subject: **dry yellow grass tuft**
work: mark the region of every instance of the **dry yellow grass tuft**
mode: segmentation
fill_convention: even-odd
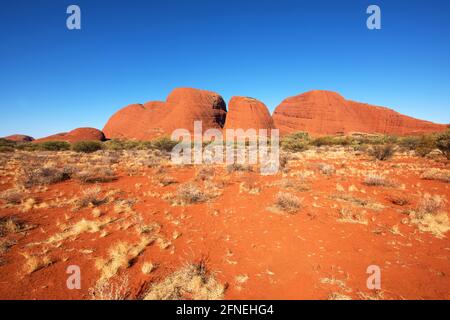
[[[448,183],[450,182],[450,170],[444,170],[435,168],[431,168],[433,169],[426,170],[421,176],[422,179],[429,180],[436,180]]]
[[[197,264],[189,264],[165,278],[162,282],[154,284],[144,296],[144,300],[218,300],[223,299],[226,286],[217,281],[214,275],[208,271],[204,262],[203,261]]]
[[[365,176],[363,183],[368,186],[376,186],[391,187],[395,186],[395,183],[392,181],[383,176],[373,173],[369,173],[369,174]]]
[[[409,212],[409,218],[412,224],[416,224],[421,231],[425,232],[429,232],[438,238],[444,238],[446,233],[450,230],[450,223],[449,218],[447,213],[443,211],[446,200],[442,197],[437,195],[433,195],[426,194],[417,208],[417,209]]]
[[[27,253],[22,253],[25,259],[24,270],[27,274],[31,274],[46,267],[50,265],[54,262],[50,257],[46,256],[41,257]]]
[[[115,275],[116,275],[120,268],[125,269],[130,266],[130,262],[142,253],[148,245],[150,245],[154,240],[151,238],[146,237],[142,237],[138,244],[132,244],[124,242],[120,242],[111,247],[108,251],[108,258],[104,259],[96,259],[96,266],[101,272],[101,276],[98,282],[101,283],[107,281]]]
[[[367,225],[369,223],[368,222],[365,218],[365,214],[362,212],[355,212],[350,208],[341,208],[339,211],[340,219],[339,217],[338,221],[346,223],[351,223]]]
[[[290,214],[295,214],[301,207],[301,200],[297,197],[296,196],[289,193],[282,192],[278,192],[275,200],[274,207],[269,208],[269,210],[274,211],[281,211],[286,212]]]
[[[107,281],[97,282],[94,287],[89,289],[89,293],[92,300],[126,300],[130,293],[129,285],[129,281],[127,275],[122,277],[118,277],[120,278],[115,281]]]

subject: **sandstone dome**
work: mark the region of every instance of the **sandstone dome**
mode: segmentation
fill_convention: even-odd
[[[149,102],[145,104],[133,104],[119,110],[108,120],[103,130],[107,138],[143,140],[149,140],[159,136],[166,135],[170,136],[175,129],[188,129],[192,134],[194,126],[194,121],[202,121],[203,131],[212,128],[221,129],[225,123],[226,111],[226,106],[222,97],[215,92],[190,88],[177,88],[170,93],[165,102]]]
[[[306,131],[313,135],[324,135],[347,134],[354,132],[387,134],[400,135],[409,135],[438,132],[446,130],[446,125],[437,124],[403,115],[391,109],[347,100],[337,93],[328,91],[315,90],[292,97],[288,98],[281,102],[274,111],[273,118],[276,127],[280,130],[280,134],[287,134],[300,131]]]
[[[265,104],[253,98],[245,97],[235,96],[230,99],[225,124],[225,129],[238,129],[240,128],[245,130],[250,129],[271,129],[275,128],[273,120],[268,109]]]

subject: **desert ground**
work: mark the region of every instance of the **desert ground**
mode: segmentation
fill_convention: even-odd
[[[101,150],[91,153],[78,153],[74,151],[20,151],[0,153],[0,299],[345,299],[450,299],[450,260],[449,219],[450,179],[449,160],[440,155],[420,157],[409,151],[398,152],[389,160],[379,161],[366,153],[343,146],[329,146],[282,154],[282,170],[276,175],[261,175],[257,166],[235,165],[173,165],[165,152],[157,150]],[[375,264],[381,269],[381,289],[367,289],[367,267]],[[80,266],[81,289],[67,289],[67,268],[72,265]]]

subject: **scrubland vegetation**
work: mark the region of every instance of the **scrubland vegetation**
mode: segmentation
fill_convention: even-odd
[[[171,163],[169,152],[175,143],[164,137],[150,142],[125,141],[87,142],[72,144],[56,142],[18,144],[1,141],[0,164],[0,281],[9,284],[0,290],[0,297],[45,298],[50,294],[59,298],[69,297],[64,287],[67,265],[81,265],[83,272],[83,288],[72,295],[85,299],[189,299],[264,298],[263,292],[271,291],[275,298],[371,299],[408,297],[417,298],[443,298],[447,287],[442,275],[450,273],[450,268],[441,261],[448,259],[450,176],[448,153],[448,133],[418,137],[395,137],[364,135],[348,137],[311,137],[303,132],[281,139],[280,172],[270,176],[261,175],[257,164],[224,164],[176,165]],[[387,281],[384,288],[375,294],[365,290],[365,271],[368,261],[382,265],[387,279],[404,276],[403,269],[418,276],[415,281],[425,288],[426,295]],[[314,290],[301,295],[291,283],[301,280]]]

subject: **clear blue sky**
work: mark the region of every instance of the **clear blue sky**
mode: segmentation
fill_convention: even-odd
[[[221,94],[227,102],[232,95],[251,96],[261,100],[272,110],[285,98],[313,89],[333,90],[350,99],[391,107],[402,113],[441,123],[450,123],[450,1],[378,0],[312,1],[290,0],[185,0],[112,1],[98,0],[37,0],[33,1],[16,0],[0,2],[0,103],[1,119],[0,136],[16,133],[23,133],[38,137],[83,126],[102,128],[111,114],[126,104],[164,99],[173,88],[182,86],[212,90]],[[372,32],[366,28],[366,7],[377,3],[382,9],[382,30]],[[66,27],[66,7],[71,4],[80,5],[82,13],[82,31],[69,31]]]

